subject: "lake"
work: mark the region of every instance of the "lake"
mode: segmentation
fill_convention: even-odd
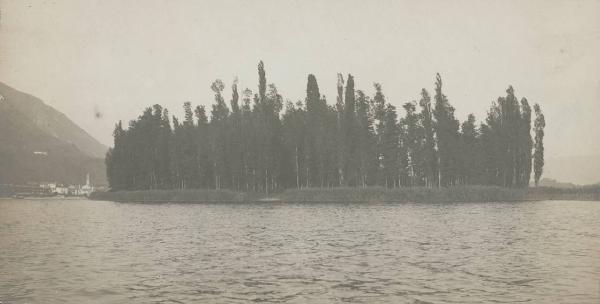
[[[600,303],[600,202],[550,201],[511,203],[394,204],[296,204],[274,203],[232,204],[142,204],[79,200],[0,200],[0,303],[246,303],[251,301],[266,303],[515,303]]]

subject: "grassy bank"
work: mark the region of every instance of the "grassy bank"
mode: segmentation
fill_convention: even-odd
[[[525,192],[521,189],[511,189],[496,187],[485,187],[471,186],[469,187],[437,188],[411,187],[407,188],[388,189],[379,187],[357,188],[308,189],[292,190],[287,190],[281,194],[282,200],[293,202],[334,202],[338,201],[349,202],[471,202],[494,201],[515,201],[522,200]]]
[[[128,191],[104,192],[95,192],[90,195],[90,199],[97,200],[102,200],[122,202],[134,202],[157,203],[169,202],[188,203],[232,202],[245,202],[251,198],[247,194],[226,190],[189,189],[184,190],[178,189],[176,190],[150,190]]]
[[[429,203],[460,202],[482,202],[550,200],[573,200],[600,201],[600,187],[585,187],[570,189],[565,189],[542,187],[536,188],[518,189],[484,186],[465,186],[463,187],[441,188],[424,188],[420,187],[389,189],[379,187],[357,188],[336,188],[324,189],[320,188],[290,189],[267,197],[263,194],[249,193],[243,193],[226,190],[206,190],[202,189],[182,190],[156,190],[134,191],[100,192],[93,193],[90,198],[96,200],[104,200],[126,202],[151,202],[206,203],[216,202],[233,203],[267,201],[301,202],[306,203],[329,202],[406,202]]]
[[[426,188],[420,187],[389,189],[376,187],[362,188],[305,189],[297,190],[288,190],[279,195],[282,200],[292,202],[405,202],[430,203],[457,202],[496,202],[503,201],[507,202],[518,201],[547,200],[583,200],[600,201],[600,188],[580,188],[574,189],[540,188],[517,189],[488,186],[462,186],[447,188]]]

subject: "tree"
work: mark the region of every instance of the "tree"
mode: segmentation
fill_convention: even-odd
[[[289,101],[286,105],[286,109],[282,119],[284,143],[286,150],[292,157],[288,160],[292,162],[293,174],[292,181],[288,180],[287,185],[293,185],[297,188],[308,187],[309,183],[306,177],[306,173],[309,169],[306,163],[307,154],[306,149],[306,133],[306,112],[301,101],[299,101],[295,105]]]
[[[159,105],[154,105],[154,115],[155,123],[158,128],[156,141],[155,154],[155,183],[154,188],[167,189],[171,187],[170,162],[170,145],[172,133],[168,110],[163,108]]]
[[[324,116],[326,112],[326,105],[322,101],[315,75],[309,74],[307,82],[306,97],[305,101],[306,105],[307,124],[306,124],[308,136],[305,137],[306,158],[308,163],[306,170],[308,186],[318,185],[323,186],[324,178],[324,166],[325,168],[323,147],[324,143]]]
[[[279,94],[275,84],[270,84],[266,99],[267,102],[265,110],[266,110],[265,114],[267,126],[267,149],[265,154],[265,162],[266,166],[265,177],[265,192],[268,193],[279,188],[279,184],[278,182],[282,175],[282,169],[283,161],[282,156],[283,146],[281,138],[281,123],[280,114],[283,107],[283,97]]]
[[[120,120],[115,126],[113,133],[114,143],[113,148],[109,148],[105,158],[105,161],[107,173],[107,179],[112,190],[121,190],[128,189],[130,186],[128,182],[128,172],[126,166],[126,157],[125,144],[127,143],[126,134],[122,127],[122,123]]]
[[[514,88],[510,85],[506,91],[507,95],[504,99],[500,99],[502,132],[502,140],[504,155],[504,163],[502,173],[503,171],[504,186],[509,187],[513,187],[519,184],[518,177],[518,172],[521,171],[519,160],[520,149],[519,144],[521,140],[520,130],[522,124],[519,103],[514,93]]]
[[[356,130],[353,134],[353,139],[355,142],[355,155],[357,163],[357,184],[363,187],[374,183],[374,177],[377,173],[379,165],[378,163],[377,144],[373,128],[373,118],[371,108],[370,109],[371,103],[370,99],[363,91],[359,90],[356,93]]]
[[[457,147],[459,122],[454,117],[454,109],[450,104],[442,91],[442,83],[441,76],[437,73],[436,78],[434,99],[435,103],[434,115],[435,119],[435,130],[437,139],[438,161],[438,185],[446,187],[454,185],[457,171],[456,165],[458,162]]]
[[[336,137],[337,147],[336,151],[337,155],[337,166],[339,186],[345,185],[345,156],[344,158],[345,151],[345,147],[344,126],[343,124],[344,120],[344,79],[341,73],[337,73],[337,85],[336,120],[337,122],[336,127],[337,131]]]
[[[385,110],[385,114],[383,118],[383,124],[381,138],[381,152],[383,173],[385,184],[384,182],[385,187],[396,187],[399,183],[400,170],[399,153],[399,128],[397,118],[396,109],[392,104],[387,104]]]
[[[372,100],[371,107],[371,111],[372,123],[374,127],[375,138],[374,142],[377,174],[378,182],[385,184],[385,174],[383,171],[384,166],[382,162],[384,157],[383,146],[383,135],[385,127],[385,121],[387,113],[385,96],[382,91],[382,86],[378,83],[374,83],[375,94]]]
[[[199,172],[197,160],[197,145],[196,133],[194,123],[192,107],[190,102],[185,102],[183,107],[184,107],[185,118],[183,124],[179,125],[175,132],[175,144],[179,148],[176,154],[177,160],[177,170],[179,182],[180,189],[195,188],[198,186],[199,176]]]
[[[256,191],[256,182],[254,178],[255,176],[257,162],[256,133],[254,126],[254,115],[251,104],[253,93],[250,89],[246,88],[243,92],[242,97],[243,103],[241,109],[241,126],[242,148],[242,166],[243,170],[241,183],[245,191]]]
[[[531,111],[525,98],[520,105],[514,93],[514,88],[510,85],[506,91],[506,97],[498,97],[497,102],[493,102],[486,119],[487,127],[482,130],[482,136],[486,136],[486,153],[488,158],[487,163],[488,168],[486,170],[488,183],[495,185],[507,187],[523,187],[527,186],[531,169],[529,158],[531,153],[530,124]]]
[[[229,110],[222,95],[224,85],[221,80],[217,79],[212,83],[211,88],[215,95],[215,103],[212,108],[210,124],[211,130],[211,157],[213,166],[214,178],[214,187],[217,189],[221,189],[227,180],[227,165],[228,161],[226,158],[226,136],[228,135],[226,129],[227,123],[227,119],[229,115]]]
[[[519,153],[518,158],[519,160],[518,187],[528,187],[531,178],[532,164],[532,157],[533,141],[531,135],[531,108],[526,98],[521,98],[521,120],[519,134]]]
[[[534,179],[536,187],[538,186],[541,177],[543,172],[544,160],[544,148],[543,143],[545,123],[545,119],[539,104],[534,104],[534,109],[536,116],[534,123],[535,133],[535,150],[533,158],[534,158]]]
[[[436,145],[434,125],[432,114],[431,99],[427,90],[422,89],[419,104],[421,108],[421,112],[418,118],[422,127],[424,137],[422,149],[420,147],[418,153],[422,153],[422,160],[420,160],[419,165],[423,170],[425,181],[425,186],[428,187],[438,186],[438,157],[436,149]]]
[[[358,125],[356,117],[356,107],[354,85],[354,80],[353,76],[349,74],[346,83],[344,102],[344,109],[341,126],[342,125],[343,152],[342,157],[344,177],[343,181],[346,186],[354,186],[358,184],[358,175],[357,141],[356,134],[358,131]]]
[[[401,121],[404,131],[403,142],[403,146],[406,151],[406,156],[407,160],[406,164],[408,180],[406,184],[408,186],[419,186],[424,185],[429,186],[426,176],[429,163],[427,163],[426,154],[424,151],[426,146],[426,133],[424,128],[421,123],[420,115],[416,113],[416,102],[412,101],[404,104],[403,107],[406,113],[405,117]]]
[[[481,165],[481,153],[478,139],[479,137],[479,132],[476,126],[476,120],[474,114],[469,114],[467,120],[461,124],[461,128],[458,159],[459,161],[459,170],[457,179],[459,184],[476,184],[480,182],[480,173],[482,170]]]
[[[228,170],[230,174],[231,189],[240,190],[242,177],[243,165],[242,167],[243,159],[243,149],[242,126],[242,115],[239,103],[239,96],[237,84],[237,78],[232,85],[232,95],[230,103],[231,113],[227,121],[226,130],[227,133],[226,152]]]
[[[205,107],[203,106],[197,106],[195,110],[196,122],[196,132],[195,139],[197,152],[196,152],[198,171],[199,171],[198,178],[196,185],[200,188],[210,188],[214,179],[214,169],[212,165],[212,153],[211,132]]]

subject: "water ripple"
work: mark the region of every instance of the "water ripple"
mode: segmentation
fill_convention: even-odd
[[[204,205],[162,204],[147,205],[68,200],[64,201],[2,200],[0,204],[0,301],[5,304],[22,303],[342,303],[600,303],[600,204],[596,202],[551,202],[456,204],[211,204]]]

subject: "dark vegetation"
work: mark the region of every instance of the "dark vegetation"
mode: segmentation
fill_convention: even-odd
[[[336,102],[330,105],[320,91],[315,75],[308,75],[305,99],[297,102],[285,101],[274,84],[268,84],[264,67],[261,61],[258,66],[258,90],[256,94],[247,88],[240,92],[236,81],[231,85],[229,105],[225,101],[225,85],[218,79],[211,86],[215,96],[209,118],[204,106],[193,107],[189,102],[184,103],[184,120],[169,116],[168,110],[158,105],[148,108],[126,128],[119,121],[114,131],[114,147],[107,152],[106,163],[108,180],[112,191],[162,189],[227,189],[236,191],[268,194],[289,189],[344,187],[337,190],[308,190],[299,192],[295,197],[309,196],[313,193],[348,193],[348,197],[363,196],[387,200],[410,200],[429,195],[460,199],[471,189],[478,195],[469,196],[469,200],[510,199],[526,190],[510,191],[502,188],[527,189],[532,178],[537,185],[543,170],[543,143],[544,117],[538,103],[531,107],[526,98],[518,99],[511,85],[505,95],[492,102],[485,121],[478,124],[472,114],[462,123],[454,116],[454,110],[443,90],[443,83],[439,73],[435,79],[433,96],[425,89],[421,89],[420,100],[403,103],[403,114],[387,101],[380,84],[375,83],[373,97],[355,88],[354,77],[338,75]],[[480,188],[464,188],[468,185],[493,186]],[[367,188],[353,191],[348,188]]]

